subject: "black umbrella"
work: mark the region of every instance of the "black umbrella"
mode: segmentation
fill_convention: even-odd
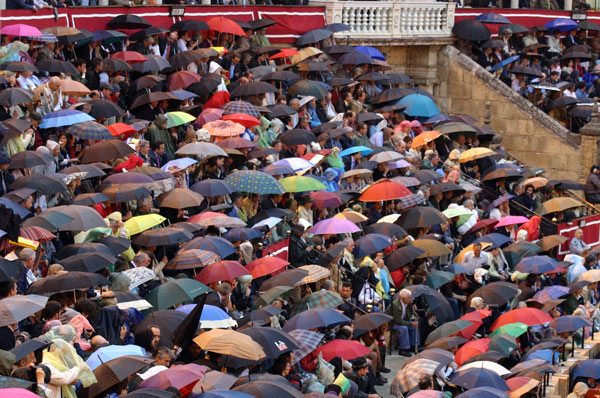
[[[316,43],[325,39],[329,38],[334,33],[330,30],[322,29],[317,29],[308,32],[299,37],[296,42],[297,45],[301,46],[309,44]]]
[[[205,179],[207,180],[200,181],[196,183],[190,187],[191,190],[202,195],[206,197],[212,197],[231,194],[236,190],[228,183],[222,180],[214,179]]]
[[[324,62],[320,61],[310,60],[306,60],[297,64],[298,70],[304,72],[330,72],[330,69]]]
[[[47,59],[36,63],[36,66],[39,70],[44,71],[51,73],[57,73],[74,74],[78,73],[72,63],[54,59]]]
[[[74,34],[57,36],[58,40],[59,43],[64,44],[72,44],[76,42],[81,41],[88,39],[93,38],[94,34],[90,31],[85,29],[79,28],[78,27],[79,33]]]
[[[158,35],[169,31],[165,28],[161,27],[156,27],[152,26],[147,28],[146,28],[132,34],[129,38],[132,41],[137,41],[150,36]],[[105,61],[109,59],[104,60]],[[104,66],[104,61],[103,64]]]
[[[484,303],[493,306],[499,306],[508,303],[513,296],[518,293],[518,288],[515,284],[507,282],[497,281],[499,282],[493,282],[483,286],[471,294],[467,303],[470,303],[470,299],[473,297],[480,297],[483,299]]]
[[[247,23],[249,27],[253,30],[257,30],[261,29],[277,24],[277,22],[271,19],[266,18],[262,18],[262,19],[253,20],[248,22]]]
[[[517,66],[508,71],[510,73],[518,75],[522,75],[530,77],[541,77],[541,73],[537,70],[533,68],[527,67]]]
[[[550,103],[550,109],[556,108],[559,107],[572,105],[577,103],[576,99],[569,96],[562,96]]]
[[[12,279],[18,279],[22,275],[28,271],[20,260],[12,260],[0,259],[0,282],[4,282],[8,281]]]
[[[591,323],[586,319],[579,316],[571,315],[566,315],[556,318],[554,321],[550,322],[548,326],[554,329],[558,335],[559,334],[567,332],[574,332],[584,327],[592,327]]]
[[[376,124],[380,122],[383,118],[376,114],[372,112],[368,112],[364,111],[357,114],[357,122],[362,123],[372,124]]]
[[[124,398],[175,398],[181,395],[180,393],[176,393],[169,391],[151,388],[144,388],[142,389],[138,389],[129,393],[124,396]]]
[[[368,226],[365,231],[367,234],[374,233],[381,234],[397,238],[405,238],[408,234],[403,228],[398,225],[390,223],[380,222],[382,223],[375,223]]]
[[[171,57],[169,61],[172,66],[176,68],[183,68],[190,64],[202,59],[205,58],[203,54],[195,51],[183,51],[185,52],[178,53]]]
[[[115,256],[127,250],[130,246],[131,241],[127,238],[111,236],[107,236],[107,237],[97,240],[96,243],[100,243],[108,247]]]
[[[304,394],[303,394],[288,383],[287,384],[271,381],[252,381],[236,387],[232,390],[246,393],[258,398],[270,398],[274,397],[281,398],[304,398]]]
[[[111,284],[104,276],[95,273],[72,271],[71,272],[53,275],[39,280],[30,285],[25,294],[31,294],[48,295],[56,293],[65,292],[81,289],[88,289],[97,286],[106,286]]]
[[[297,341],[287,333],[279,329],[268,327],[255,327],[242,330],[240,332],[249,336],[261,346],[268,357],[275,358],[287,352],[295,350],[300,348],[300,343]]]
[[[425,285],[411,285],[406,288],[411,291],[413,298],[424,296],[426,302],[431,312],[435,314],[439,323],[444,323],[453,319],[454,316],[452,308],[447,300],[440,292]]]
[[[293,115],[297,113],[297,110],[294,109],[286,105],[279,105],[272,107],[269,116],[271,118],[275,118],[289,116]]]
[[[125,114],[125,110],[119,107],[115,102],[109,100],[101,99],[91,101],[91,110],[87,113],[96,119],[104,119],[112,117],[119,117]]]
[[[84,253],[75,255],[62,259],[60,262],[64,267],[68,271],[91,272],[95,272],[114,266],[118,259],[111,254],[107,254],[103,252],[95,252],[93,253]]]
[[[571,370],[571,377],[574,378],[580,377],[597,379],[600,378],[600,359],[589,359],[578,362]]]
[[[131,71],[132,69],[131,67],[127,62],[117,58],[105,58],[102,63],[104,70],[112,72]]]
[[[276,87],[271,84],[264,82],[253,82],[245,84],[240,85],[233,90],[230,97],[242,97],[251,96],[268,93],[274,93],[278,91]]]
[[[115,29],[143,29],[153,26],[147,20],[134,14],[122,14],[117,16],[112,19],[107,23],[107,27]]]
[[[346,86],[350,84],[354,83],[354,80],[350,78],[336,77],[334,78],[333,78],[330,84],[333,87],[339,87]]]
[[[81,254],[88,253],[102,253],[107,255],[112,256],[113,254],[109,248],[103,244],[95,242],[87,242],[83,243],[79,243],[68,245],[64,247],[56,254],[56,258],[59,260],[67,259],[69,257]]]
[[[335,33],[338,32],[351,30],[350,26],[346,24],[342,23],[332,23],[324,26],[323,29],[329,30]]]
[[[386,83],[388,79],[388,75],[378,72],[371,72],[360,75],[355,79],[358,81],[375,81],[382,82],[382,85]]]
[[[401,226],[405,229],[422,228],[430,227],[434,225],[443,223],[447,221],[447,218],[437,209],[430,207],[424,207],[421,206],[412,208],[401,214],[401,215],[395,223]]]
[[[450,182],[445,182],[443,183],[435,184],[431,186],[430,191],[430,195],[436,195],[440,193],[453,192],[457,194],[461,194],[465,192],[466,191],[462,187],[457,184]]]
[[[36,68],[33,64],[25,62],[13,61],[12,62],[8,62],[0,65],[0,70],[3,70],[17,72],[28,72],[26,71],[35,72],[39,72],[38,68]]]
[[[26,90],[19,88],[8,88],[0,91],[0,105],[3,105],[9,107],[22,104],[31,102],[33,99],[33,94]]]
[[[36,166],[43,166],[51,164],[54,159],[49,155],[35,151],[23,151],[15,154],[11,156],[10,160],[9,169],[23,169],[30,168]]]
[[[200,96],[209,94],[217,88],[220,84],[222,79],[220,75],[215,73],[206,73],[199,82],[194,83],[187,88],[186,90],[194,93]]]
[[[297,74],[290,71],[281,70],[273,72],[272,72],[265,75],[261,78],[261,81],[292,81],[301,79],[301,77]]]
[[[403,111],[407,107],[400,104],[396,104],[394,105],[388,105],[374,110],[375,113],[394,112],[399,112]]]
[[[391,321],[393,317],[389,315],[380,313],[370,313],[368,314],[364,314],[355,319],[353,323],[354,325],[354,332],[352,336],[357,337],[374,329],[378,328],[382,325]]]
[[[321,86],[318,82],[309,80],[302,80],[294,83],[288,89],[288,95],[297,97],[302,96],[312,96],[319,100],[325,98],[328,94],[327,90]]]
[[[482,22],[472,19],[464,19],[454,24],[452,31],[455,35],[463,39],[471,41],[484,41],[488,40],[492,36],[489,30]]]
[[[162,71],[163,69],[170,68],[171,64],[163,57],[158,55],[153,54],[149,54],[145,56],[149,59],[141,63],[136,63],[132,66],[132,70],[137,71],[135,72],[145,73],[153,71]]]
[[[179,21],[172,25],[171,30],[184,31],[194,31],[209,30],[210,28],[206,22],[198,20],[182,20],[184,21]]]
[[[521,24],[512,23],[510,24],[506,24],[500,27],[497,34],[502,35],[505,30],[509,29],[511,30],[513,34],[520,33],[524,33],[529,31],[529,29]]]
[[[397,100],[402,98],[408,95],[415,94],[411,90],[404,88],[390,88],[385,90],[379,94],[373,97],[371,101],[374,104],[378,104],[385,103]]]
[[[479,387],[491,387],[496,388],[502,391],[506,391],[510,390],[505,381],[495,372],[481,368],[471,368],[458,372],[451,380],[453,384],[468,389]]]
[[[293,286],[309,274],[309,273],[306,269],[289,269],[278,274],[263,282],[261,285],[259,290],[263,293],[273,287],[280,286]]]
[[[187,314],[181,311],[169,310],[161,310],[152,312],[133,328],[134,334],[145,329],[152,324],[158,326],[161,331],[161,337],[159,343],[160,346],[165,346],[171,348],[173,347],[173,341],[171,337],[173,333],[186,318]]]
[[[160,228],[162,229],[149,230],[145,231],[137,236],[134,242],[136,245],[145,247],[162,246],[166,246],[188,241],[193,238],[193,234],[181,228]]]
[[[414,176],[422,183],[428,183],[430,182],[439,180],[441,177],[438,173],[432,170],[418,170],[414,172]]]
[[[151,88],[165,79],[163,76],[151,75],[147,75],[137,79],[131,84],[130,88],[131,90],[140,91],[144,89]]]
[[[40,338],[33,338],[35,339],[26,340],[9,351],[15,355],[15,363],[26,357],[27,355],[36,351],[42,350],[48,347],[52,344],[52,341]]]
[[[150,103],[158,101],[159,102],[165,100],[178,100],[176,97],[169,93],[163,92],[152,92],[150,93],[146,93],[136,98],[131,106],[131,110],[144,105]]]
[[[309,144],[316,141],[315,135],[311,132],[307,130],[299,129],[293,129],[285,132],[279,135],[278,138],[281,142],[287,145],[291,146]]]
[[[265,320],[271,317],[276,316],[282,313],[284,311],[280,308],[276,307],[272,305],[268,305],[259,309],[254,310],[248,315],[250,320],[255,321],[260,321]]]
[[[600,31],[600,26],[597,24],[593,22],[586,20],[584,21],[579,22],[578,27],[581,30],[585,30]]]
[[[405,265],[411,262],[420,256],[425,253],[425,250],[414,246],[404,246],[396,250],[390,255],[385,258],[385,262],[391,272],[401,268]]]
[[[139,356],[128,355],[124,356],[121,356],[101,364],[99,367],[94,370],[94,375],[96,376],[97,382],[89,387],[88,392],[90,397],[103,396],[102,392],[116,385],[135,373],[150,365],[154,362],[154,358],[148,358]]]
[[[449,337],[444,337],[437,340],[427,345],[427,348],[438,348],[446,350],[450,350],[463,344],[467,342],[468,340],[460,336],[447,336]]]
[[[76,196],[73,200],[73,204],[85,206],[91,206],[95,204],[111,200],[109,197],[101,193],[88,193],[86,194],[80,194]]]
[[[191,344],[196,334],[196,330],[200,322],[201,316],[209,293],[203,293],[196,301],[196,305],[192,310],[170,335],[174,345],[185,348]]]
[[[337,61],[338,64],[343,65],[368,65],[373,64],[373,60],[367,55],[361,52],[355,51],[343,54]]]
[[[19,178],[8,187],[12,190],[23,188],[32,188],[45,195],[52,195],[56,193],[66,192],[68,188],[67,187],[63,180],[45,175],[39,175],[25,176]]]
[[[504,46],[504,42],[501,40],[489,40],[484,43],[481,46],[482,49],[489,48],[503,48]]]

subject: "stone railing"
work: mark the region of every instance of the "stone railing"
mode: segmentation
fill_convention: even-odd
[[[319,0],[311,1],[311,5],[325,5],[325,14],[327,23],[345,23],[351,27],[351,32],[338,32],[337,37],[348,37],[353,40],[376,39],[417,39],[450,37],[454,21],[455,3],[436,2],[372,1],[338,1]]]

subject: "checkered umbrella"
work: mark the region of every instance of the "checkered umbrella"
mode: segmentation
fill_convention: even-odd
[[[231,174],[224,180],[234,187],[236,191],[252,193],[263,195],[268,194],[283,194],[284,190],[280,183],[271,175],[257,171],[244,170],[242,171],[238,171]]]
[[[58,38],[53,34],[52,33],[42,32],[42,36],[28,36],[27,39],[29,40],[33,40],[41,42],[58,42]]]
[[[411,194],[406,196],[399,199],[400,200],[401,208],[404,209],[423,203],[425,201],[425,197],[423,195],[417,194]]]
[[[300,300],[294,309],[292,315],[302,312],[306,310],[318,308],[330,308],[335,309],[344,302],[340,295],[336,293],[329,291],[324,290],[320,290]]]
[[[417,386],[420,378],[424,374],[433,375],[440,363],[427,359],[418,359],[399,371],[392,383],[390,390],[391,395],[399,396]]]
[[[315,350],[323,338],[324,334],[304,329],[297,329],[287,332],[300,343],[300,349],[294,351],[294,364],[298,362],[305,357],[310,353]]]
[[[329,270],[323,267],[316,265],[306,265],[298,268],[308,271],[309,274],[300,281],[299,281],[297,285],[313,283],[326,278],[329,278],[330,274]]]
[[[102,141],[114,138],[113,137],[109,129],[103,125],[98,123],[94,121],[88,121],[86,122],[78,123],[69,127],[66,132],[84,139],[98,141]]]
[[[258,118],[262,117],[259,112],[255,106],[245,101],[230,101],[222,107],[225,115],[230,114],[234,114],[238,113],[245,114]]]

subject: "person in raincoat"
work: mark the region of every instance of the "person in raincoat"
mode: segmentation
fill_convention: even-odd
[[[175,156],[176,146],[171,135],[169,133],[166,127],[167,123],[167,118],[163,115],[158,115],[155,120],[148,128],[148,132],[147,137],[151,143],[158,141],[164,142],[165,146],[165,150],[168,154],[170,159],[173,159]]]
[[[253,47],[257,47],[255,48],[263,47],[267,47],[271,45],[269,39],[265,36],[266,28],[262,28],[262,29],[257,30],[250,40],[252,48]]]

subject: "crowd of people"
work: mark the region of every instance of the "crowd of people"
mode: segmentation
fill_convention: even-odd
[[[497,39],[477,37],[477,42],[465,40],[463,50],[469,54],[484,68],[511,87],[516,92],[527,99],[571,131],[576,132],[590,120],[594,98],[600,95],[600,67],[597,62],[600,45],[600,27],[591,21],[585,21],[578,24],[570,19],[556,19],[543,26],[526,27],[519,24],[512,24],[505,17],[499,28]],[[475,19],[464,24],[476,24]]]
[[[533,397],[546,391],[548,374],[599,326],[599,254],[579,229],[571,239],[557,234],[557,224],[588,215],[591,208],[572,194],[585,191],[591,201],[598,198],[600,187],[596,165],[586,187],[574,181],[548,180],[539,170],[510,160],[497,134],[468,115],[444,115],[437,110],[432,94],[390,68],[377,48],[337,45],[331,34],[309,32],[300,38],[302,48],[272,48],[263,30],[274,21],[258,20],[248,24],[217,17],[218,22],[184,21],[165,31],[131,15],[115,17],[141,28],[128,37],[56,27],[39,33],[32,26],[5,26],[2,30],[0,93],[0,222],[2,255],[0,266],[0,382],[4,395],[18,397],[196,397],[207,398],[320,397],[377,398],[391,381],[391,395],[419,397]],[[570,398],[581,398],[599,382],[597,360],[581,361],[571,373]],[[385,366],[389,354],[407,357],[401,370]],[[563,260],[558,255],[560,245],[570,252]]]

